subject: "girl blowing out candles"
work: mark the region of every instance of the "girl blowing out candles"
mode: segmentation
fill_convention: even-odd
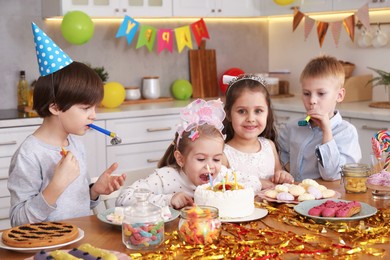
[[[149,198],[149,201],[160,206],[170,206],[176,209],[180,209],[186,206],[193,205],[193,198],[194,192],[197,186],[218,181],[224,177],[220,172],[226,170],[221,164],[223,154],[224,142],[224,135],[221,133],[223,126],[222,122],[225,116],[221,100],[215,100],[207,101],[199,99],[193,102],[183,109],[180,114],[181,119],[181,123],[178,128],[173,141],[169,146],[161,160],[159,161],[157,169],[145,179],[138,180],[130,186],[122,190],[121,194],[116,201],[116,206],[128,206],[134,202],[133,194],[136,189],[144,188],[150,190],[152,194]],[[251,185],[261,185],[255,180],[253,180]]]

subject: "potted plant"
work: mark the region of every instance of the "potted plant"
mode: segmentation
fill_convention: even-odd
[[[90,63],[85,62],[84,64],[85,64],[95,71],[99,76],[103,82],[104,83],[106,83],[109,77],[109,74],[108,73],[103,66],[101,67],[92,67]]]
[[[370,106],[378,108],[390,108],[390,88],[389,90],[390,82],[390,73],[380,69],[377,69],[370,67],[367,68],[371,70],[378,74],[378,76],[374,77],[369,81],[368,80],[367,85],[371,83],[373,87],[381,85],[385,87],[385,90],[388,94],[388,100],[385,102],[375,102],[370,104]]]

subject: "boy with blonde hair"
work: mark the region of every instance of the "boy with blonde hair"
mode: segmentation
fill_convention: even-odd
[[[345,96],[345,90],[344,86],[345,75],[343,67],[338,60],[333,57],[327,56],[321,56],[311,60],[305,67],[300,78],[303,104],[310,119],[306,125],[298,124],[296,120],[288,122],[285,128],[281,130],[279,138],[279,143],[281,155],[281,160],[286,169],[293,175],[295,180],[299,181],[307,178],[314,179],[320,178],[330,181],[341,179],[340,171],[342,166],[348,163],[355,163],[359,162],[362,156],[359,144],[357,131],[355,127],[347,121],[343,120],[339,112],[336,108],[337,103],[341,103]]]

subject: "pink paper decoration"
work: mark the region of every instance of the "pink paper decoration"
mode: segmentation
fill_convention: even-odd
[[[304,33],[304,39],[306,40],[310,33],[314,25],[315,22],[316,21],[308,16],[305,16]]]
[[[330,25],[332,34],[336,47],[338,47],[339,40],[341,31],[341,27],[342,23],[341,21],[334,21],[336,22],[331,22]]]

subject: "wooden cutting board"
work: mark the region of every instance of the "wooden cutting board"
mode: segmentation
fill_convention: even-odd
[[[218,97],[218,81],[217,76],[216,55],[216,51],[213,49],[205,49],[205,41],[203,40],[198,50],[189,50],[189,57],[190,79],[192,85],[193,91],[192,98]]]

